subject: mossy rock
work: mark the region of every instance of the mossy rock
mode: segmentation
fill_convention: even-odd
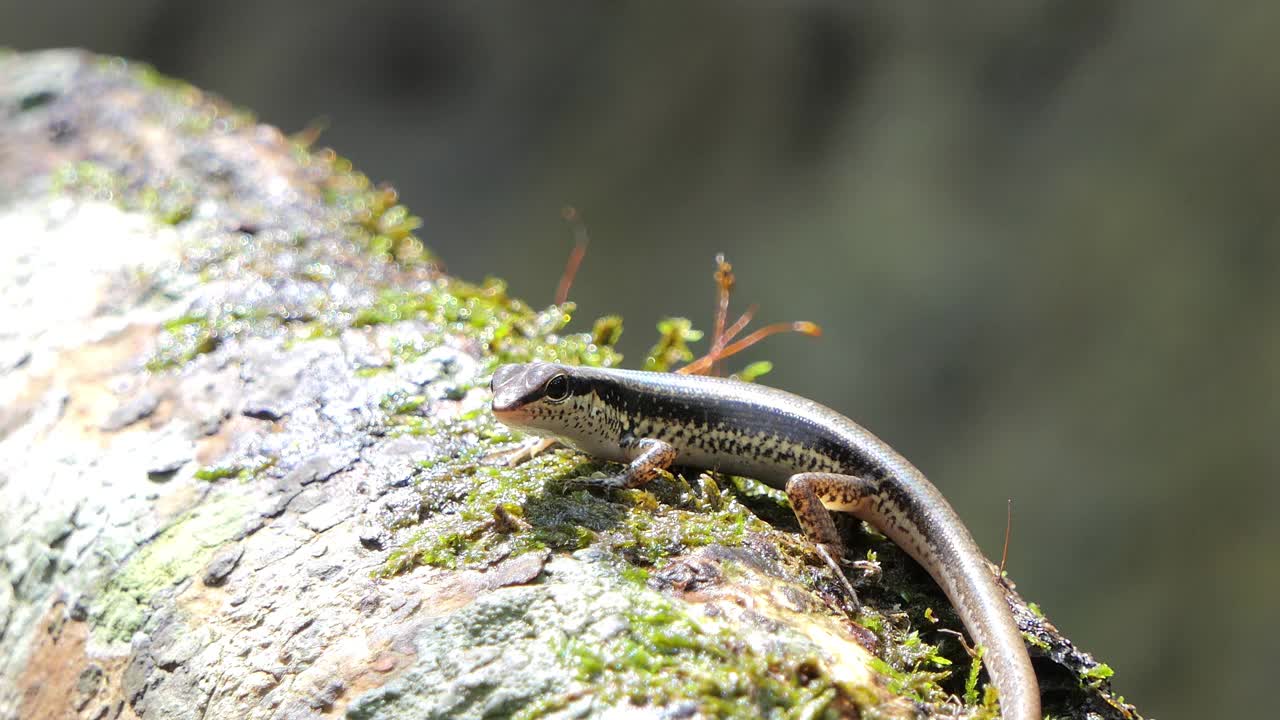
[[[501,280],[470,283],[444,275],[416,232],[420,224],[389,187],[377,187],[332,151],[315,150],[190,86],[121,60],[57,52],[0,56],[0,238],[0,317],[14,318],[0,332],[0,530],[7,582],[0,585],[0,717],[458,717],[602,717],[628,711],[682,717],[993,717],[994,697],[982,691],[978,667],[955,638],[958,621],[928,577],[886,540],[855,527],[849,540],[879,572],[858,582],[865,606],[853,608],[798,532],[781,497],[747,480],[678,474],[640,490],[604,494],[572,489],[564,480],[607,468],[590,458],[561,449],[518,462],[525,440],[493,420],[486,382],[500,363],[536,359],[614,366],[620,319],[574,323],[572,305],[536,309],[510,296]],[[1062,717],[1135,718],[1138,713],[1108,692],[1108,672],[1010,594],[1035,653],[1048,711]],[[669,322],[666,347],[682,354],[693,329]]]

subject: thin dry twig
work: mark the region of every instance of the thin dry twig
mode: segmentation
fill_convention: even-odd
[[[573,226],[575,245],[568,258],[566,265],[559,282],[555,298],[555,305],[563,305],[568,299],[569,292],[588,247],[589,243],[589,238],[585,224],[576,208],[567,207],[562,210],[562,217]]]
[[[727,343],[737,336],[749,323],[758,309],[758,305],[753,304],[731,325],[726,330],[724,336],[724,343]],[[723,344],[718,350],[723,351]]]
[[[962,647],[971,658],[978,658],[979,656],[977,649],[969,644],[962,633],[946,628],[939,628],[936,632],[955,636]]]
[[[1007,518],[1001,560],[999,565],[1000,575],[1004,575],[1010,542],[1012,522],[1012,500],[1010,497],[1007,501]]]
[[[681,374],[698,374],[708,369],[715,361],[727,358],[759,342],[768,336],[782,332],[795,332],[815,337],[821,336],[821,328],[814,323],[806,321],[775,323],[755,331],[746,337],[725,347],[718,357],[707,355],[677,370]]]
[[[752,333],[743,339],[733,342],[734,338],[748,325],[759,306],[752,305],[733,323],[726,328],[730,296],[736,284],[736,279],[731,266],[723,254],[718,254],[715,259],[716,270],[713,276],[717,285],[717,303],[710,349],[705,355],[674,371],[679,374],[703,374],[718,375],[719,362],[757,343],[770,335],[780,332],[797,332],[816,337],[821,335],[821,329],[816,324],[805,321],[773,324]]]
[[[732,336],[726,336],[725,332],[730,296],[736,281],[731,265],[722,253],[717,255],[715,259],[717,267],[714,276],[717,286],[717,305],[714,322],[714,326],[709,354],[713,359],[710,374],[719,375],[718,359],[725,345],[731,340]]]

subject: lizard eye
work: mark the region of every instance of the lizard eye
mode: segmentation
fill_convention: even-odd
[[[561,402],[567,399],[570,391],[568,378],[562,374],[552,377],[547,383],[544,390],[545,397],[548,401],[555,402]]]

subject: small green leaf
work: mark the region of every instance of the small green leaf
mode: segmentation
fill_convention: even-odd
[[[768,361],[757,361],[748,365],[737,374],[740,379],[747,382],[752,382],[770,372],[773,368],[773,364]]]
[[[966,680],[964,695],[966,704],[972,705],[977,703],[978,699],[977,692],[977,684],[982,665],[982,659],[985,653],[985,648],[979,646],[976,650],[975,656],[971,665],[969,674]]]
[[[1101,663],[1084,671],[1081,675],[1086,678],[1100,680],[1108,679],[1114,675],[1114,670],[1104,663]]]
[[[689,349],[688,344],[700,340],[704,333],[695,329],[687,318],[665,318],[658,323],[660,338],[647,355],[643,368],[649,371],[666,372],[676,363],[688,362],[694,358],[693,352]]]
[[[622,317],[615,315],[609,315],[600,318],[595,321],[592,332],[592,342],[597,345],[609,347],[615,346],[620,339],[623,331]]]

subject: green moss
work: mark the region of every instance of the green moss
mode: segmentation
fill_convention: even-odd
[[[256,462],[249,464],[241,462],[233,462],[228,464],[201,468],[194,473],[194,478],[207,482],[215,482],[230,478],[236,478],[243,482],[259,477],[266,471],[275,465],[277,461],[275,458],[261,458]]]
[[[219,466],[204,468],[196,471],[195,476],[196,479],[208,482],[214,482],[231,477],[237,477],[244,469],[235,465],[228,466]]]
[[[682,478],[655,481],[657,491],[665,491],[668,502],[658,503],[652,494],[641,491],[622,491],[615,494],[625,503],[626,512],[619,530],[610,536],[612,547],[634,561],[649,565],[657,565],[670,558],[707,545],[740,546],[750,531],[764,532],[768,527],[734,499],[724,500],[721,496],[694,492]]]
[[[1097,688],[1114,675],[1114,671],[1105,663],[1100,663],[1081,672],[1081,678],[1091,687]]]
[[[185,315],[164,323],[157,341],[156,351],[148,362],[148,369],[154,372],[182,366],[196,357],[211,352],[219,347],[224,340],[237,335],[253,332],[260,334],[272,331],[280,324],[280,317],[264,309],[220,306],[213,311]]]
[[[410,290],[387,291],[371,300],[359,294],[343,303],[328,303],[303,311],[264,301],[254,307],[223,309],[219,306],[169,323],[164,329],[151,370],[175,369],[240,334],[271,335],[294,323],[304,327],[289,340],[336,336],[345,330],[412,318],[435,326],[415,346],[403,349],[402,360],[437,345],[448,336],[479,340],[490,353],[490,369],[499,363],[537,359],[579,364],[614,365],[619,360],[612,348],[622,330],[618,317],[602,318],[590,333],[559,335],[571,318],[572,304],[536,311],[507,295],[505,285],[493,279],[477,285],[441,277]],[[240,278],[247,271],[278,283],[282,265],[272,261],[276,251],[303,252],[294,280],[318,286],[314,295],[325,297],[324,287],[386,264],[424,270],[405,278],[413,282],[431,276],[432,257],[414,233],[422,224],[400,201],[395,189],[375,185],[346,159],[329,150],[312,151],[303,141],[295,140],[287,147],[300,170],[298,182],[313,182],[315,192],[300,195],[319,199],[309,212],[314,223],[295,230],[294,242],[273,240],[249,244],[230,242],[197,249],[189,259],[204,279],[221,279],[226,272]],[[230,183],[225,185],[185,168],[159,170],[134,153],[122,152],[91,162],[72,162],[52,174],[54,192],[74,193],[116,202],[126,209],[148,212],[167,224],[191,218],[197,196],[217,199],[235,217],[253,218],[264,210],[263,200]],[[177,131],[190,153],[217,153],[204,134],[223,136],[251,126],[255,119],[181,81],[162,75],[149,66],[110,57],[99,64],[102,74],[122,87],[152,92],[154,102],[141,104],[137,121],[154,123],[159,130]],[[351,259],[327,252],[328,244],[316,243],[319,252],[308,257],[317,227],[325,237],[340,236],[365,252]]]
[[[749,364],[736,374],[737,377],[745,382],[753,382],[772,371],[773,367],[772,363],[768,361],[758,361]]]
[[[972,705],[978,702],[977,684],[982,665],[982,660],[985,654],[985,648],[979,647],[973,660],[970,666],[970,670],[966,678],[964,694],[965,703]]]
[[[688,362],[694,359],[694,354],[688,344],[702,339],[703,333],[693,328],[691,322],[685,318],[665,318],[658,323],[659,341],[649,350],[642,369],[652,371],[668,371],[678,364]]]
[[[728,718],[838,718],[848,710],[848,701],[837,702],[839,691],[822,669],[817,656],[763,654],[746,645],[728,629],[712,629],[690,619],[672,602],[650,593],[638,597],[625,615],[626,629],[602,641],[587,643],[571,637],[565,641],[558,654],[582,682],[589,683],[595,697],[604,704],[653,708],[688,703],[702,716]]]
[[[393,551],[381,573],[388,576],[421,565],[452,567],[487,564],[508,555],[544,548],[569,552],[591,544],[618,553],[641,565],[655,565],[669,558],[709,544],[741,545],[749,531],[764,531],[768,527],[734,499],[721,496],[713,481],[703,480],[696,489],[680,478],[658,479],[646,490],[627,490],[604,493],[572,487],[571,481],[601,467],[600,463],[567,449],[546,453],[510,469],[501,464],[503,457],[485,458],[491,448],[473,443],[447,461],[433,461],[419,485],[424,497],[420,527]],[[493,431],[504,441],[513,437],[486,412],[467,420],[458,420],[429,431],[440,438],[466,433],[480,438]],[[499,506],[529,526],[512,532],[493,519]]]
[[[442,278],[421,291],[385,291],[371,305],[353,311],[348,325],[358,328],[409,320],[418,320],[436,327],[440,336],[464,337],[482,344],[486,351],[489,370],[502,363],[540,360],[578,365],[609,366],[617,364],[621,357],[612,349],[621,332],[620,322],[615,318],[602,319],[593,333],[559,334],[571,321],[574,307],[572,303],[536,311],[523,302],[509,296],[504,282],[491,278],[478,285],[447,278]],[[399,348],[399,360],[411,360],[439,344],[439,337],[426,336],[417,345]],[[598,326],[605,322],[607,330]]]
[[[591,336],[593,343],[600,346],[613,347],[619,342],[623,331],[622,317],[615,315],[609,315],[597,319],[593,325]]]
[[[949,673],[917,669],[911,670],[901,670],[878,657],[871,661],[871,668],[884,678],[887,687],[891,693],[926,703],[942,701],[946,697],[937,683],[948,677]]]
[[[194,135],[203,134],[217,123],[219,130],[226,132],[250,126],[257,122],[253,113],[233,106],[205,92],[185,81],[163,74],[150,64],[118,57],[101,57],[98,61],[99,68],[105,73],[123,75],[142,88],[169,97],[176,107],[186,111],[177,113],[176,126]]]
[[[546,477],[573,475],[589,466],[581,456],[565,451],[545,454],[508,472],[479,463],[485,451],[474,439],[462,446],[452,459],[432,461],[419,485],[423,495],[422,521],[416,516],[400,520],[404,524],[419,525],[398,547],[393,549],[380,572],[383,576],[396,574],[420,565],[452,567],[487,563],[505,554],[538,548],[577,549],[590,540],[590,536],[564,522],[541,522],[530,531],[505,534],[495,529],[494,510],[501,505],[508,513],[528,521],[531,515],[540,522],[545,519],[527,507],[532,497],[539,493]],[[481,425],[494,423],[487,413],[485,418],[458,421],[433,430],[437,434],[477,432]]]
[[[383,399],[380,404],[382,409],[394,416],[405,416],[418,412],[426,402],[426,397],[419,394],[409,394],[401,392],[396,392]]]
[[[304,140],[291,139],[286,148],[316,186],[314,195],[323,199],[323,218],[370,257],[408,267],[427,267],[436,261],[414,232],[423,223],[399,202],[397,191],[387,186],[375,186],[366,175],[353,169],[351,162],[328,149],[313,151]],[[211,187],[194,173],[150,170],[128,153],[121,153],[119,159],[111,161],[120,171],[92,163],[75,163],[55,172],[54,187],[57,191],[83,191],[104,200],[113,200],[126,209],[151,213],[163,222],[174,224],[189,218],[194,208],[195,183],[201,183],[201,196],[217,195],[221,188]],[[234,133],[256,125],[254,114],[231,105],[183,81],[166,76],[148,64],[104,57],[98,64],[99,72],[125,86],[130,84],[164,102],[138,104],[147,114],[146,120],[196,145],[208,136]],[[231,201],[257,205],[254,198],[238,197]],[[149,177],[132,175],[150,171]]]
[[[421,219],[411,214],[406,206],[400,204],[397,191],[387,185],[375,186],[366,175],[354,169],[350,161],[327,149],[313,153],[304,144],[294,141],[295,154],[300,163],[318,165],[327,171],[319,187],[324,204],[340,218],[345,234],[369,255],[405,266],[419,266],[433,264],[434,258],[414,232],[422,225]]]
[[[1049,642],[1032,633],[1024,633],[1022,635],[1025,641],[1032,646],[1045,651],[1050,651],[1052,648]]]
[[[597,335],[610,342],[617,340],[620,330],[597,333],[561,333],[572,319],[573,305],[554,306],[538,312],[508,295],[503,282],[490,279],[479,285],[442,277],[415,291],[385,291],[365,305],[317,307],[311,315],[285,314],[280,308],[220,306],[205,312],[186,315],[165,323],[149,368],[154,371],[178,368],[198,356],[215,350],[225,341],[242,335],[267,336],[293,325],[295,341],[339,336],[343,331],[412,320],[429,326],[410,343],[398,343],[392,347],[393,364],[412,362],[450,338],[467,340],[480,344],[487,353],[481,379],[502,363],[540,360],[578,365],[609,366],[619,363],[620,357],[611,345],[598,342]],[[380,372],[381,368],[365,368],[366,375]]]
[[[103,164],[90,161],[79,161],[59,167],[51,174],[51,188],[55,194],[75,194],[115,203],[126,211],[147,213],[163,224],[174,225],[189,219],[195,207],[195,190],[190,184],[172,178],[155,185],[136,178],[131,178]]]

